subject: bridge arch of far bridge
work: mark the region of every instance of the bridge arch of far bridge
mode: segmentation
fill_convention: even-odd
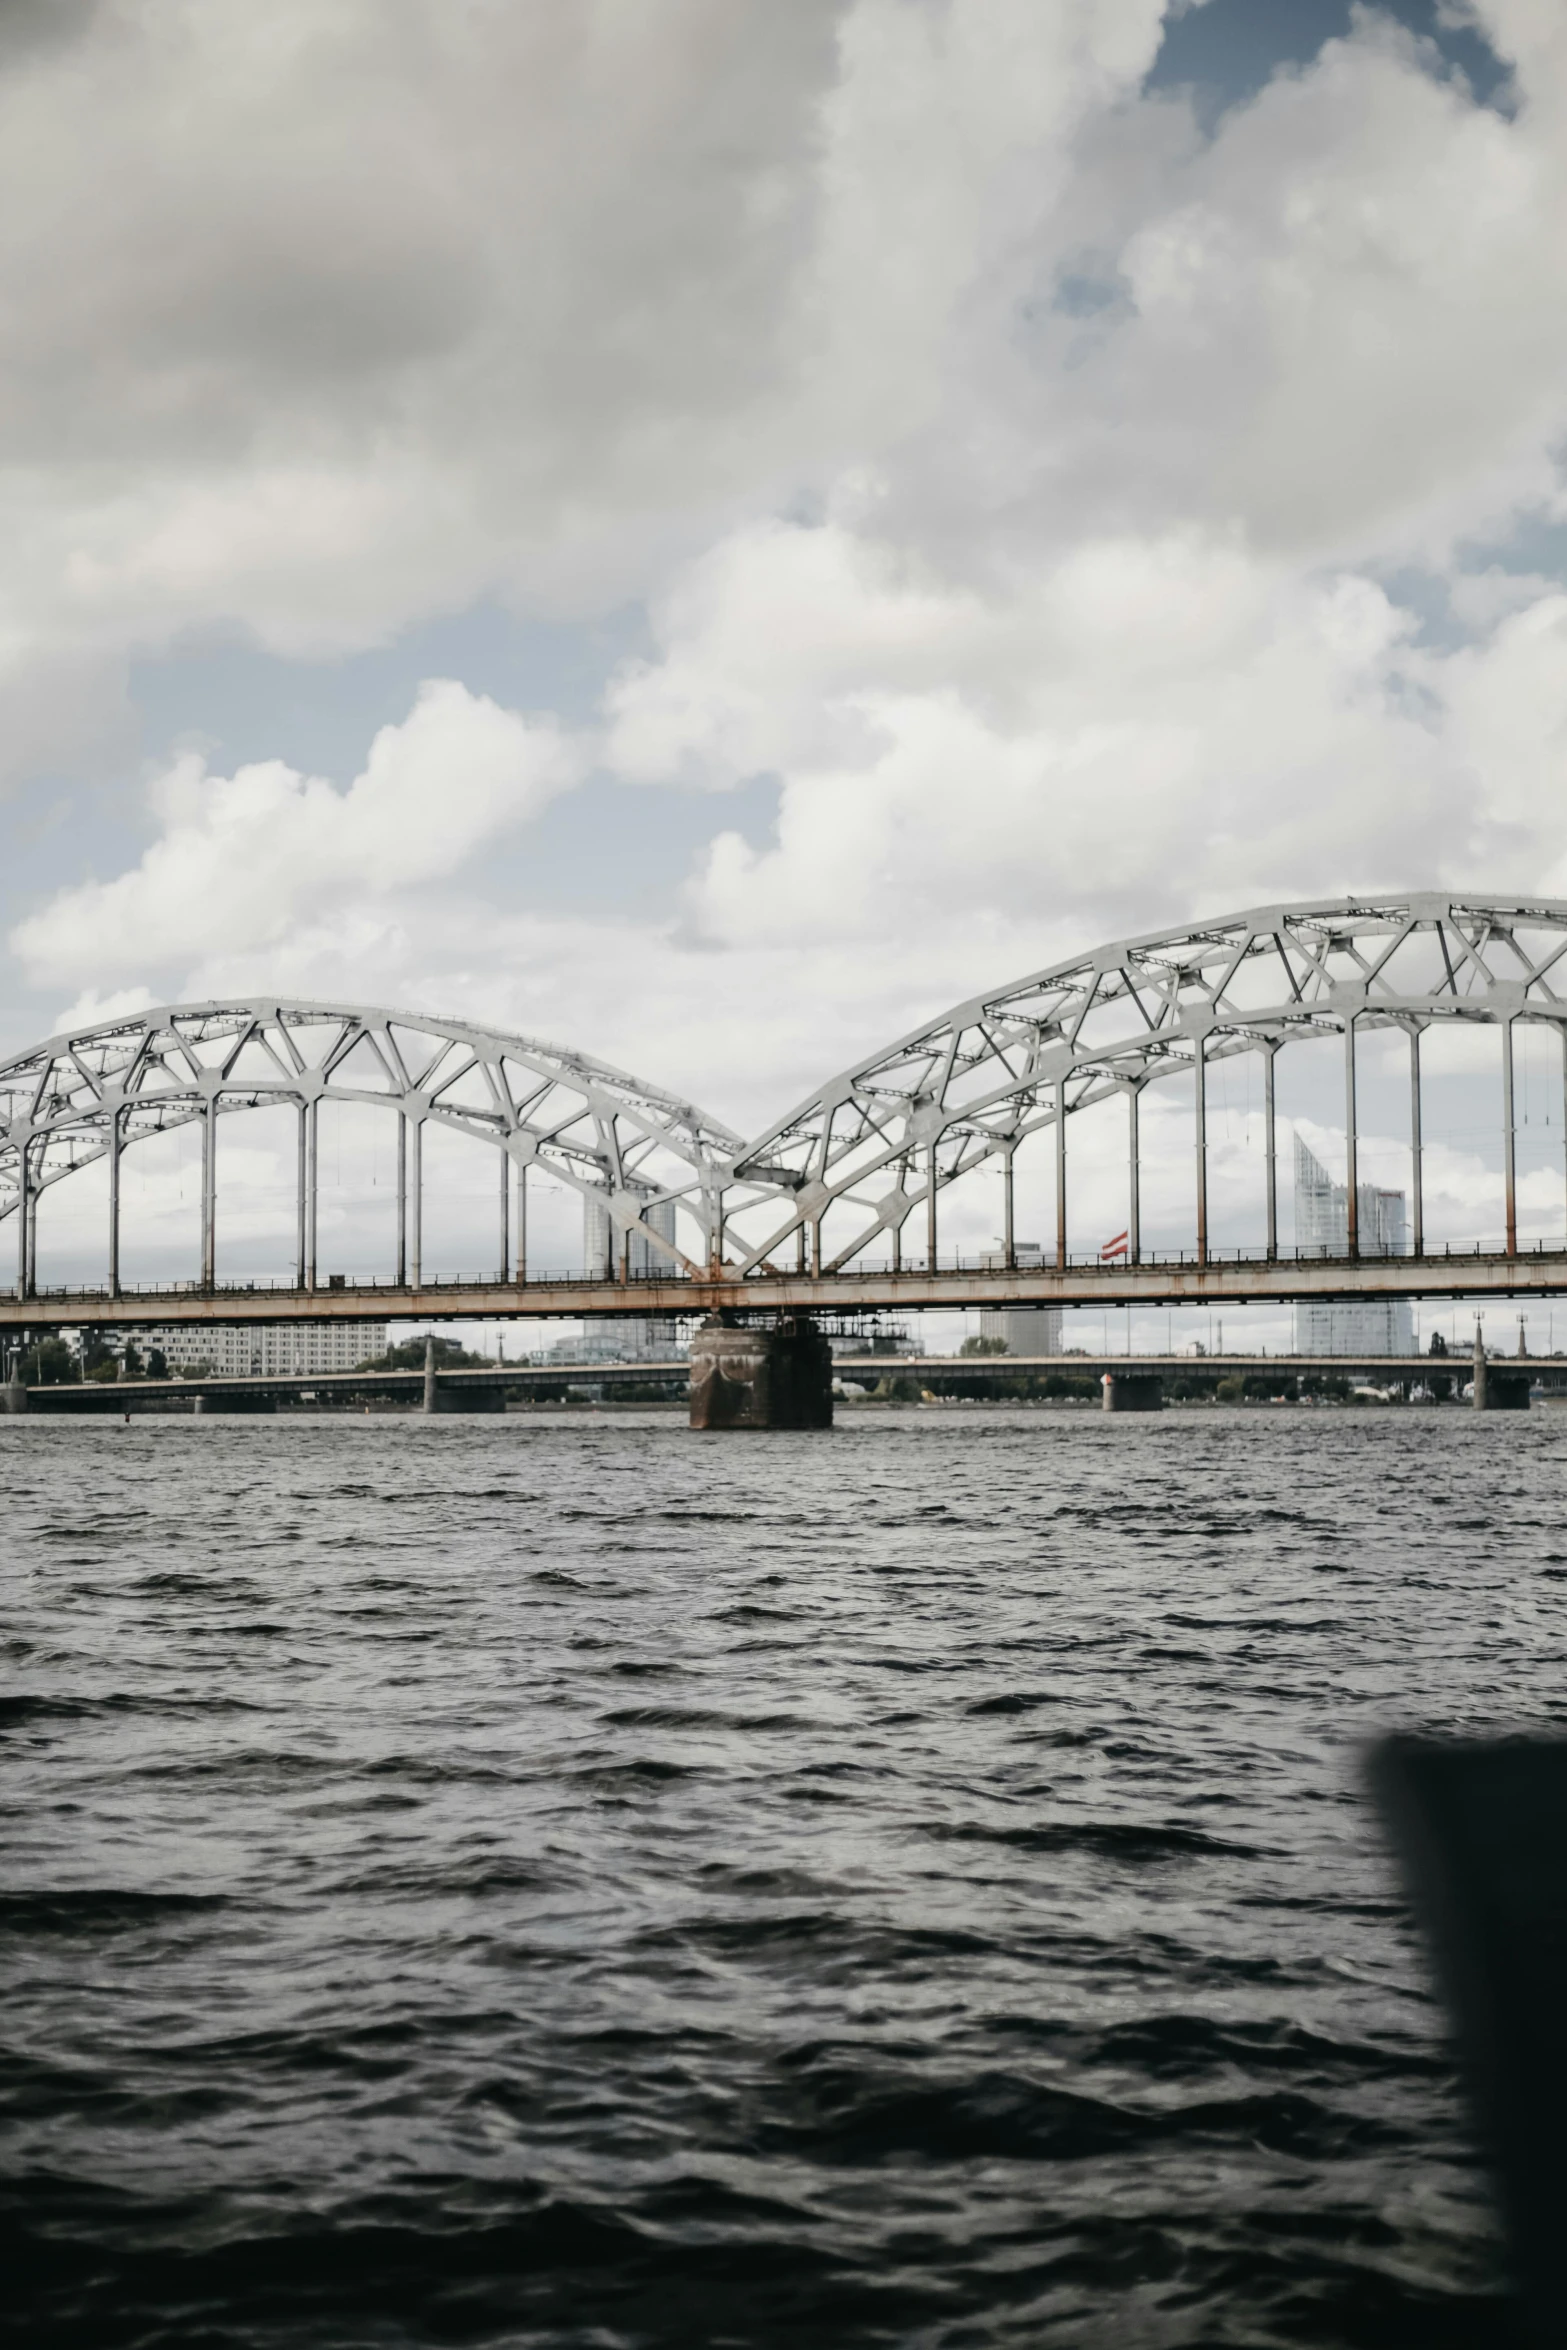
[[[833,1079],[752,1143],[682,1098],[566,1047],[424,1015],[297,1001],[211,1003],[138,1012],[60,1036],[0,1065],[0,1221],[14,1217],[17,1298],[36,1296],[37,1199],[80,1168],[108,1161],[109,1293],[118,1295],[120,1170],[125,1152],[147,1136],[198,1123],[202,1148],[202,1287],[214,1289],[220,1130],[233,1112],[291,1104],[297,1119],[296,1292],[316,1289],[317,1120],[323,1100],[374,1105],[397,1122],[397,1287],[421,1288],[422,1140],[433,1127],[495,1148],[499,1283],[527,1288],[527,1181],[536,1166],[603,1209],[610,1238],[599,1277],[624,1290],[637,1237],[645,1266],[763,1305],[757,1281],[787,1273],[818,1283],[867,1270],[937,1269],[941,1196],[979,1168],[1001,1173],[1004,1267],[1015,1266],[1014,1167],[1020,1148],[1045,1136],[1055,1155],[1055,1265],[1067,1266],[1067,1134],[1073,1118],[1116,1096],[1127,1104],[1128,1259],[1141,1257],[1139,1105],[1148,1086],[1186,1075],[1195,1101],[1195,1260],[1209,1261],[1207,1094],[1209,1068],[1243,1054],[1262,1062],[1267,1259],[1278,1258],[1275,1073],[1280,1051],[1303,1038],[1341,1040],[1350,1256],[1358,1255],[1356,1039],[1369,1030],[1402,1031],[1409,1048],[1413,1256],[1424,1253],[1421,1039],[1435,1025],[1500,1028],[1506,1254],[1518,1250],[1514,1040],[1520,1022],[1554,1029],[1567,1050],[1567,901],[1427,893],[1273,906],[1113,944],[970,999]]]

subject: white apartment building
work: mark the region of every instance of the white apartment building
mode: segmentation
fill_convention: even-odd
[[[172,1373],[201,1362],[217,1377],[304,1375],[353,1370],[366,1359],[386,1352],[389,1327],[384,1323],[334,1322],[296,1322],[265,1325],[174,1325],[130,1333],[144,1361],[154,1347],[163,1353]]]
[[[1313,1355],[1415,1354],[1416,1346],[1411,1305],[1404,1299],[1366,1299],[1348,1303],[1301,1303],[1295,1307],[1296,1351]],[[1295,1138],[1295,1236],[1298,1255],[1341,1258],[1348,1252],[1348,1189],[1334,1182],[1330,1174],[1297,1134]],[[1361,1256],[1402,1255],[1408,1243],[1404,1193],[1361,1183],[1357,1188],[1357,1239]]]

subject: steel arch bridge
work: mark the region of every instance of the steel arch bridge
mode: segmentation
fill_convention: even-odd
[[[13,1234],[14,1277],[0,1323],[613,1313],[1009,1302],[1147,1302],[1318,1296],[1553,1293],[1567,1289],[1567,1249],[1519,1250],[1514,1044],[1520,1022],[1557,1032],[1567,1101],[1567,901],[1417,893],[1275,906],[1114,943],[967,1000],[833,1079],[750,1143],[686,1100],[578,1052],[476,1025],[358,1007],[274,1000],[161,1007],[58,1036],[0,1066],[0,1225]],[[1505,1242],[1474,1259],[1426,1253],[1421,1040],[1432,1027],[1499,1027]],[[1275,1068],[1288,1045],[1328,1036],[1342,1049],[1348,1233],[1345,1255],[1329,1263],[1279,1247]],[[374,1282],[317,1279],[318,1115],[324,1101],[370,1105],[395,1121],[396,1264]],[[286,1286],[219,1286],[220,1134],[240,1112],[284,1106],[296,1118],[294,1273]],[[201,1144],[201,1277],[134,1293],[120,1282],[121,1164],[138,1142],[194,1124]],[[1407,1038],[1412,1209],[1409,1253],[1396,1258],[1361,1252],[1357,1039],[1379,1029]],[[1261,1064],[1267,1237],[1256,1256],[1220,1260],[1209,1244],[1208,1071],[1240,1055]],[[457,1283],[429,1281],[423,1262],[426,1132],[445,1130],[495,1150],[496,1251],[493,1273]],[[1117,1096],[1126,1106],[1128,1224],[1124,1261],[1074,1264],[1067,1249],[1072,1120]],[[1192,1248],[1148,1257],[1142,1244],[1140,1106],[1147,1087],[1187,1078],[1196,1118]],[[40,1292],[37,1279],[38,1201],[85,1166],[108,1162],[107,1281],[98,1288]],[[537,1169],[592,1204],[605,1237],[602,1261],[569,1278],[529,1271],[528,1178]],[[1003,1235],[981,1263],[942,1262],[942,1197],[981,1168],[1000,1176]],[[1042,1139],[1054,1162],[1054,1259],[1019,1262],[1013,1186],[1018,1152]]]

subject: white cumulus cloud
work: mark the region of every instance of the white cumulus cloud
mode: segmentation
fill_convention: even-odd
[[[230,777],[209,775],[198,756],[185,756],[152,784],[151,801],[162,829],[137,866],[111,880],[67,889],[17,926],[11,944],[36,983],[133,976],[154,965],[270,946],[324,907],[448,877],[488,841],[525,821],[581,774],[584,753],[552,723],[527,720],[448,680],[425,684],[410,717],[377,733],[363,770],[345,791],[273,761],[243,767]]]

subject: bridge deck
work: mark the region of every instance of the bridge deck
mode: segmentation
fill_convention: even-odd
[[[722,1308],[746,1312],[914,1310],[1013,1306],[1148,1307],[1395,1298],[1475,1299],[1567,1296],[1567,1249],[1342,1259],[1185,1258],[1132,1265],[875,1271],[826,1275],[772,1274],[746,1279],[473,1281],[402,1286],[375,1283],[298,1289],[284,1286],[42,1289],[26,1297],[0,1296],[0,1329],[117,1325],[362,1321],[697,1316]]]

